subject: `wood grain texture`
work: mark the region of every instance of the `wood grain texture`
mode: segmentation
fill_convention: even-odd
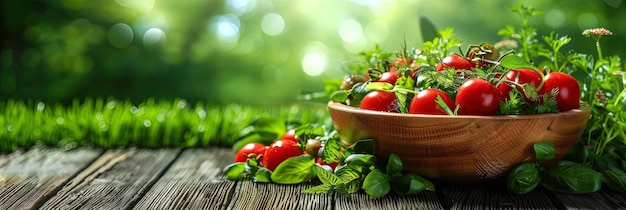
[[[347,196],[339,195],[335,195],[335,209],[340,210],[365,209],[387,209],[391,210],[410,209],[444,209],[439,200],[435,192],[425,191],[419,194],[407,196],[401,196],[392,194],[378,198],[371,198],[366,194],[362,192]]]
[[[438,192],[443,206],[447,209],[558,209],[552,202],[548,193],[541,190],[535,190],[528,193],[519,195],[508,192],[504,185],[493,185],[495,186],[479,185],[464,186],[456,185],[445,185],[440,187]]]
[[[134,209],[225,209],[232,195],[236,182],[226,180],[223,176],[222,169],[233,161],[234,154],[231,148],[206,148],[204,149],[186,149],[167,171],[137,204]]]
[[[554,194],[557,205],[558,206],[563,209],[583,210],[586,209],[612,209],[616,210],[620,209],[622,210],[626,209],[626,195],[617,193],[608,189],[604,189],[600,191],[592,193],[577,195],[558,193]]]
[[[321,183],[315,182],[311,182],[294,185],[283,185],[267,183],[255,183],[251,181],[240,181],[237,185],[232,201],[228,206],[228,209],[255,210],[274,210],[283,209],[296,210],[300,209],[304,210],[319,209],[332,209],[332,196],[328,195],[315,195],[302,193],[303,190]]]
[[[555,145],[556,149],[555,159],[563,157],[569,148],[578,140],[584,129],[591,110],[589,106],[584,106],[580,109],[560,113],[532,115],[502,116],[450,116],[378,112],[351,107],[338,103],[332,102],[328,104],[331,118],[342,140],[351,143],[357,140],[371,138],[375,140],[377,157],[384,159],[392,153],[396,153],[403,161],[405,170],[412,173],[419,174],[434,180],[447,181],[468,181],[497,179],[505,175],[517,165],[534,157],[533,144],[537,142],[549,140]]]
[[[141,149],[129,148],[131,149],[108,150],[60,190],[57,195],[53,197],[44,204],[41,209],[125,209],[133,207],[143,196],[175,159],[181,151],[180,149]]]
[[[83,148],[68,151],[60,149],[42,148],[37,147],[26,151],[19,151],[6,155],[0,156],[0,209],[29,209],[36,208],[57,192],[65,183],[78,173],[103,152],[97,149]]]

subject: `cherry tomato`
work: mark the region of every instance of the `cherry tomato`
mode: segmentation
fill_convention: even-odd
[[[553,89],[558,88],[558,94],[556,95],[557,107],[559,111],[566,111],[580,107],[580,103],[581,93],[580,87],[576,79],[570,75],[560,72],[553,72],[546,75],[543,87],[539,92],[539,94],[546,94],[553,90]]]
[[[305,152],[317,158],[318,157],[318,153],[323,144],[321,141],[314,139],[308,139],[306,144],[305,147]]]
[[[437,97],[438,94],[450,109],[454,110],[454,103],[450,96],[445,92],[441,90],[434,88],[429,88],[424,90],[423,90],[416,94],[410,104],[409,109],[409,113],[416,114],[423,114],[444,115],[448,114],[436,103]]]
[[[377,90],[368,93],[364,97],[361,102],[360,107],[361,109],[365,109],[377,111],[392,112],[396,112],[397,104],[397,99],[395,93],[381,90]]]
[[[395,85],[396,82],[398,78],[397,72],[396,70],[392,70],[387,72],[382,73],[378,79],[377,78],[376,82],[385,82],[390,84]]]
[[[267,148],[266,146],[260,143],[251,143],[247,144],[238,151],[235,156],[234,162],[246,162],[248,158],[258,158],[262,161],[263,160],[263,156]]]
[[[437,65],[437,71],[442,71],[447,68],[453,68],[459,70],[471,70],[473,66],[472,62],[460,56],[455,54],[451,54],[443,59],[442,62]]]
[[[476,78],[468,80],[462,84],[457,93],[456,98],[455,105],[459,106],[458,114],[463,115],[482,115],[486,116],[491,115],[495,115],[498,109],[501,98],[500,93],[497,88],[490,83],[482,79]]]
[[[542,81],[542,77],[537,71],[530,69],[515,69],[517,70],[512,70],[507,73],[505,77],[505,81],[510,81],[516,83],[520,85],[525,84],[530,84],[538,88]],[[509,98],[509,94],[513,87],[517,87],[517,89],[520,93],[524,94],[523,90],[522,88],[516,85],[505,82],[503,82],[498,85],[498,88],[503,98]],[[524,99],[528,102],[532,101],[524,95]]]
[[[286,140],[291,140],[295,142],[299,142],[298,141],[295,135],[295,128],[289,130],[279,139]]]
[[[279,140],[274,142],[269,146],[265,152],[262,163],[264,167],[272,171],[274,171],[278,165],[287,159],[291,157],[298,156],[302,154],[302,152],[299,147],[297,143],[291,140]]]

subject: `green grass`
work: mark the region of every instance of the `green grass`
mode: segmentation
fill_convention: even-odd
[[[148,99],[138,104],[134,104],[128,101],[98,98],[94,99],[89,98],[82,101],[76,100],[70,105],[48,104],[41,102],[10,99],[0,104],[0,152],[9,152],[38,145],[46,145],[70,149],[83,146],[92,146],[108,148],[137,146],[146,148],[167,147],[183,147],[231,146],[238,138],[240,131],[250,123],[256,116],[265,115],[272,116],[290,122],[308,123],[329,120],[326,107],[322,104],[299,104],[279,106],[225,105],[190,104],[181,99],[172,101],[159,101]]]

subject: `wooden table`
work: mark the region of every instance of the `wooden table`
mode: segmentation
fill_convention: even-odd
[[[466,209],[626,209],[626,195],[618,194],[608,190],[584,195],[569,195],[549,192],[539,189],[527,194],[519,195],[509,193],[501,186],[466,186],[438,184],[436,192],[425,192],[412,196],[389,195],[378,199],[371,199],[362,192],[350,196],[334,195],[317,195],[303,194],[302,190],[317,184],[317,182],[294,185],[262,184],[249,181],[229,181],[224,178],[222,172],[223,167],[231,163],[234,155],[230,148],[209,148],[187,149],[172,148],[160,149],[143,149],[133,148],[104,150],[91,148],[81,148],[68,151],[53,148],[37,147],[31,149],[0,155],[0,209],[265,209]]]

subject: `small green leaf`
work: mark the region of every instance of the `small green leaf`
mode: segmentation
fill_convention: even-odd
[[[376,165],[377,161],[376,157],[374,155],[364,154],[353,154],[349,156],[344,160],[345,165],[346,164],[351,165],[356,165],[361,166],[368,167]]]
[[[337,140],[333,138],[331,138],[326,141],[322,151],[322,159],[326,162],[331,162],[329,163],[338,162],[339,160],[339,156],[341,153],[341,143]]]
[[[439,36],[437,31],[438,31],[430,19],[425,16],[421,15],[419,18],[420,27],[420,31],[422,36],[422,40],[423,42],[430,41],[434,39]]]
[[[387,174],[396,174],[401,172],[403,168],[403,164],[400,158],[397,154],[393,153],[391,153],[387,164],[386,169]]]
[[[394,86],[394,85],[391,84],[386,82],[372,82],[366,85],[368,86],[364,87],[369,90],[392,90]]]
[[[535,153],[536,159],[539,161],[545,161],[553,159],[555,154],[555,147],[553,143],[549,141],[542,141],[534,144],[533,146]]]
[[[541,178],[539,173],[539,169],[535,163],[531,162],[524,162],[512,170],[509,174],[507,178],[507,188],[509,192],[520,194],[524,194],[529,192],[535,189],[540,182]]]
[[[360,179],[358,179],[342,184],[336,187],[336,192],[337,192],[342,195],[347,195],[355,193],[359,191],[360,188],[361,190],[362,183]]]
[[[375,169],[369,173],[365,178],[362,187],[369,196],[373,198],[377,198],[386,195],[390,192],[391,188],[388,176],[379,169]]]
[[[271,182],[271,176],[272,172],[269,169],[265,168],[258,168],[258,169],[254,175],[253,180],[254,182],[265,183]]]
[[[413,174],[407,174],[411,176],[411,178],[420,181],[425,186],[425,190],[431,191],[435,191],[435,187],[434,183],[427,179],[419,175]]]
[[[318,165],[315,166],[315,171],[318,178],[322,183],[327,185],[334,186],[341,184],[342,182],[338,176],[331,172]]]
[[[349,147],[348,146],[348,150],[350,153],[357,154],[375,154],[375,150],[376,148],[375,143],[373,139],[364,139],[356,142]]]
[[[610,168],[612,169],[602,171],[605,178],[607,186],[611,189],[618,192],[622,193],[626,193],[626,172],[618,168]]]
[[[352,98],[350,101],[351,106],[352,105],[356,105],[361,103],[360,102],[366,94],[370,92],[372,90],[367,89],[366,87],[368,83],[356,83],[351,90],[351,94]]]
[[[362,166],[352,165],[354,164],[348,164],[350,165],[345,165],[339,168],[339,166],[335,172],[336,175],[345,183],[358,179],[360,179],[366,170],[366,168]]]
[[[421,179],[416,178],[414,174],[406,174],[408,175],[403,175],[394,179],[392,183],[393,190],[400,195],[408,195],[417,194],[425,190],[426,188],[425,184],[421,182]]]
[[[330,100],[334,102],[345,102],[348,98],[350,94],[349,95],[349,91],[343,90],[339,90],[339,91],[332,92],[334,93],[330,96]]]
[[[524,58],[513,55],[508,55],[510,56],[506,56],[500,61],[500,65],[506,68],[513,69],[520,69],[524,68],[536,70],[538,69]]]
[[[238,180],[242,179],[243,175],[245,171],[245,163],[234,163],[225,167],[223,171],[224,171],[224,175],[227,179],[232,180]]]
[[[304,182],[309,180],[314,177],[313,168],[315,164],[315,160],[313,156],[307,155],[298,156],[289,158],[277,166],[277,167],[271,175],[271,180],[276,183],[281,184],[296,184]]]
[[[602,174],[582,164],[562,160],[556,163],[545,171],[540,184],[547,189],[551,191],[574,194],[579,194],[595,192],[601,189],[602,181]]]
[[[320,185],[318,185],[304,190],[303,193],[314,194],[332,194],[334,187],[335,186],[324,184]]]

